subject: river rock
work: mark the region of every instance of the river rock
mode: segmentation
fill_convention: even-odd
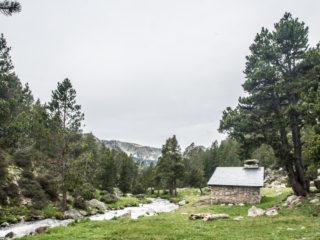
[[[8,227],[9,225],[9,223],[7,222],[3,222],[0,226],[3,227]]]
[[[93,199],[87,202],[89,206],[93,208],[97,208],[99,210],[106,211],[106,207],[104,203],[96,199]]]
[[[186,203],[186,201],[184,200],[180,201],[179,201],[178,205],[180,206],[184,206]]]
[[[82,210],[79,210],[79,213],[83,216],[88,216],[89,215],[86,211]]]
[[[314,199],[309,202],[315,204],[316,204],[320,202],[320,200],[318,199]]]
[[[122,214],[116,217],[121,218],[127,217],[131,218],[131,212],[129,209],[129,211]]]
[[[51,228],[48,226],[40,226],[42,227],[38,227],[35,231],[36,234],[41,234],[47,231],[47,229]]]
[[[265,212],[265,210],[258,208],[257,208],[254,206],[252,206],[248,211],[248,216],[250,217],[254,217],[263,215]]]
[[[74,209],[70,209],[70,210],[64,212],[64,218],[67,219],[77,219],[75,218],[79,219],[83,217],[82,216],[80,212]]]
[[[13,238],[15,234],[12,232],[10,232],[6,234],[5,237],[6,238]]]

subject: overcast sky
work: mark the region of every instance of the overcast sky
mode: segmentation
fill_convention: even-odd
[[[29,83],[35,97],[44,102],[49,101],[53,89],[66,77],[70,79],[77,92],[77,100],[85,114],[85,131],[90,132],[102,139],[113,139],[160,147],[168,137],[176,133],[179,143],[184,148],[192,142],[209,147],[214,140],[220,140],[226,137],[217,131],[223,110],[228,106],[236,106],[239,95],[243,95],[241,85],[244,81],[245,56],[249,53],[248,49],[256,34],[263,26],[271,29],[287,10],[304,22],[309,26],[310,46],[314,46],[320,39],[320,0],[299,1],[270,0],[266,1],[176,0],[111,0],[53,0],[20,0],[22,12],[11,17],[0,16],[0,27],[12,49],[11,53],[15,67],[15,71],[23,83]]]

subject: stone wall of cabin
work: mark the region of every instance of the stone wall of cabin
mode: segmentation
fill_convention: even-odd
[[[211,186],[211,199],[212,203],[215,203],[219,202],[224,203],[246,203],[253,204],[260,203],[262,196],[262,191],[260,187],[252,187],[230,186]]]

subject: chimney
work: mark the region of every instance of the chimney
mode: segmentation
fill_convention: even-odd
[[[255,159],[248,159],[250,160],[245,160],[244,163],[244,168],[247,169],[255,169],[259,168],[259,160]]]

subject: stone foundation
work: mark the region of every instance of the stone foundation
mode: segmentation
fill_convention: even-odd
[[[212,203],[218,203],[216,202],[227,203],[246,203],[253,204],[260,203],[262,196],[262,192],[260,187],[252,187],[230,186],[211,186],[211,199]]]

